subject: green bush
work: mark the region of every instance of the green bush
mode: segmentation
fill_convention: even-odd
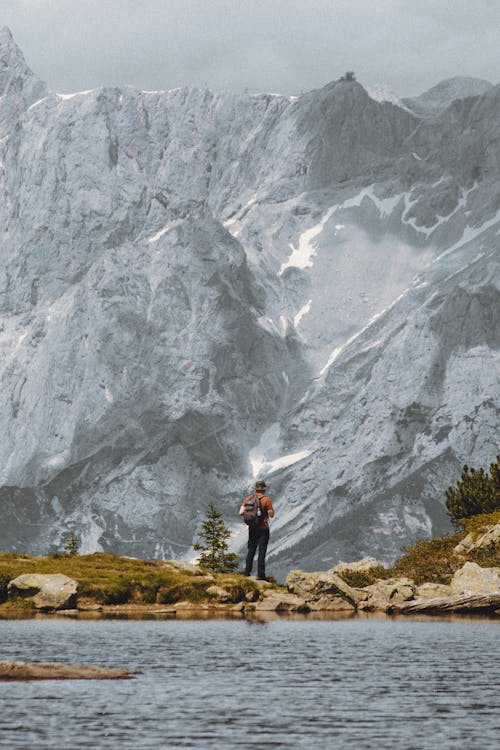
[[[469,556],[470,560],[477,563],[482,567],[500,567],[500,543],[496,541],[492,541],[489,545],[472,551]]]
[[[418,540],[411,548],[403,548],[405,554],[396,562],[391,570],[392,576],[406,576],[414,580],[417,585],[428,582],[448,584],[454,572],[459,566],[453,552],[454,548],[463,536],[462,534],[455,534],[435,539]]]
[[[479,514],[491,513],[500,509],[500,456],[497,456],[497,460],[490,465],[489,474],[482,467],[477,470],[464,464],[460,480],[459,480],[456,487],[449,487],[446,492],[446,499],[445,504],[453,522],[458,525],[463,525],[463,520]]]
[[[375,566],[369,569],[360,571],[354,570],[347,570],[343,571],[338,574],[346,584],[355,588],[363,588],[377,582],[378,580],[389,577],[390,574],[387,568],[383,566]]]

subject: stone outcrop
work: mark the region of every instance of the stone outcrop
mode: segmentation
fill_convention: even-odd
[[[479,536],[472,533],[467,534],[464,538],[454,549],[455,553],[465,555],[473,551],[487,547],[494,543],[500,545],[500,522],[497,523]]]
[[[472,595],[462,595],[439,597],[428,599],[419,599],[394,605],[391,609],[392,612],[398,614],[420,614],[467,613],[496,614],[500,604],[500,591],[494,594]]]
[[[389,606],[388,611],[405,614],[427,613],[431,614],[451,612],[494,613],[500,604],[500,568],[484,568],[473,562],[466,562],[453,576],[450,585],[426,583],[417,587],[415,599],[405,601],[397,600]]]
[[[363,592],[348,585],[335,573],[331,570],[324,572],[315,572],[309,573],[298,570],[289,572],[285,582],[289,592],[303,598],[309,606],[316,609],[329,603],[335,608],[345,607],[346,603],[354,610],[364,597]]]
[[[454,575],[450,585],[427,583],[417,586],[412,579],[404,577],[381,579],[370,585],[359,589],[348,586],[334,571],[308,573],[298,570],[291,571],[285,581],[289,591],[303,600],[309,611],[339,611],[343,610],[378,611],[389,613],[428,613],[432,614],[442,612],[494,612],[500,605],[500,568],[482,568],[475,563],[467,562]],[[347,569],[353,568],[347,563]]]
[[[460,570],[456,571],[452,579],[450,586],[451,593],[455,595],[480,595],[491,594],[500,592],[500,567],[484,568],[473,562],[466,562]]]
[[[384,579],[377,582],[362,589],[365,594],[363,600],[359,602],[359,609],[368,610],[378,610],[387,611],[391,609],[395,604],[414,599],[416,587],[413,581],[406,577],[396,578]]]
[[[449,596],[451,595],[451,591],[449,585],[427,582],[417,587],[416,596],[417,599],[432,599]]]
[[[28,663],[17,661],[0,661],[0,681],[26,681],[51,679],[129,679],[140,672],[124,669],[108,668],[90,665],[71,665],[55,663]]]
[[[310,611],[309,605],[300,597],[293,594],[271,589],[263,592],[262,599],[255,603],[251,608],[256,612],[275,612],[280,613],[293,612],[306,613]]]
[[[62,574],[24,574],[9,582],[7,589],[10,597],[21,597],[31,599],[37,610],[50,611],[66,609],[72,609],[76,606],[78,583],[74,580]]]
[[[289,592],[303,599],[310,611],[316,612],[339,611],[356,611],[359,602],[364,598],[363,592],[350,586],[331,570],[318,573],[305,573],[300,570],[292,570],[288,575],[285,582]]]

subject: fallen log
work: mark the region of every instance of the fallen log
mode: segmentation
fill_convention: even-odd
[[[472,595],[459,595],[451,597],[438,597],[430,599],[419,599],[396,604],[390,607],[390,611],[394,613],[407,614],[414,614],[423,613],[434,614],[454,612],[469,613],[494,613],[500,606],[500,592],[492,594]]]
[[[110,668],[88,665],[71,665],[56,663],[27,663],[16,661],[0,661],[0,681],[24,681],[50,679],[130,679],[139,672],[124,669]]]

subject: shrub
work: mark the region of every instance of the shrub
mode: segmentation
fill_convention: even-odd
[[[346,570],[339,573],[339,577],[347,584],[355,588],[363,588],[377,582],[378,580],[389,577],[390,574],[387,568],[383,566],[375,566],[366,570]]]
[[[469,555],[470,560],[478,564],[483,567],[500,567],[500,543],[496,541],[492,541],[489,545],[472,551]]]
[[[500,509],[500,456],[497,456],[497,460],[490,465],[489,474],[482,467],[477,470],[464,464],[460,480],[455,488],[449,487],[446,492],[446,499],[445,504],[453,522],[458,525],[463,525],[463,520],[479,514],[490,513]]]
[[[391,574],[395,576],[407,576],[415,581],[417,585],[427,582],[448,584],[457,567],[457,562],[452,551],[463,535],[455,534],[435,539],[418,540],[411,548],[403,548],[405,554],[396,562],[391,570]]]

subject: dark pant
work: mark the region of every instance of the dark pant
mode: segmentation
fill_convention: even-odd
[[[258,547],[258,571],[257,573],[259,578],[265,578],[265,559],[269,538],[269,529],[255,529],[249,528],[248,551],[246,559],[245,574],[249,575],[251,574],[254,557]]]

